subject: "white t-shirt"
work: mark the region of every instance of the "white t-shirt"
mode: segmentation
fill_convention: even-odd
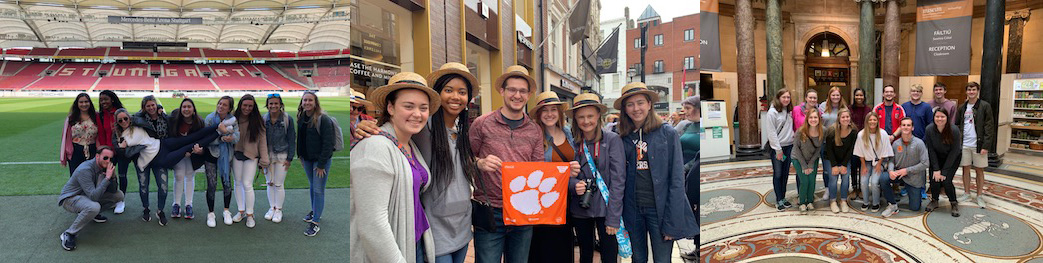
[[[967,148],[976,148],[977,137],[976,132],[974,121],[973,110],[974,104],[967,104],[966,110],[964,113],[963,146]]]

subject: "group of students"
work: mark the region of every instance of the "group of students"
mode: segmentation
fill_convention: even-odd
[[[763,132],[767,133],[769,149],[773,168],[773,183],[777,210],[783,211],[793,206],[785,197],[791,164],[796,172],[799,211],[804,214],[814,210],[814,195],[819,164],[821,159],[822,178],[828,193],[826,198],[833,213],[849,211],[848,194],[849,186],[854,188],[856,198],[860,193],[862,201],[861,210],[878,212],[881,207],[881,193],[887,205],[881,215],[887,218],[899,212],[898,204],[893,185],[906,185],[900,192],[909,197],[909,210],[919,211],[929,185],[931,196],[925,211],[937,210],[941,191],[944,189],[950,203],[950,214],[959,217],[959,200],[971,200],[971,189],[976,189],[974,201],[981,209],[986,207],[983,197],[984,169],[988,164],[988,153],[994,151],[996,137],[991,105],[979,98],[980,84],[971,81],[965,87],[967,100],[957,107],[956,102],[946,99],[946,87],[942,82],[934,85],[934,99],[928,102],[922,101],[923,89],[918,84],[909,89],[910,101],[900,105],[896,101],[896,90],[890,85],[883,87],[883,102],[873,107],[868,107],[865,100],[865,91],[859,88],[854,90],[851,106],[843,100],[840,88],[834,87],[829,90],[826,102],[818,103],[818,93],[812,89],[805,91],[805,101],[799,105],[793,106],[790,90],[782,89],[777,92],[767,114],[767,123]],[[952,182],[959,167],[963,170],[965,195],[958,197]],[[976,171],[976,187],[971,188],[970,172]]]
[[[473,237],[476,262],[573,262],[573,240],[580,242],[580,262],[592,262],[596,235],[602,262],[617,262],[617,233],[628,232],[635,262],[646,262],[651,255],[655,262],[668,262],[674,240],[695,237],[699,232],[694,211],[696,199],[690,201],[689,194],[698,195],[697,167],[686,174],[686,168],[698,163],[698,135],[683,134],[656,116],[651,106],[660,99],[641,82],[629,83],[613,106],[621,112],[618,124],[610,128],[604,121],[609,109],[596,94],[578,94],[569,105],[552,92],[538,93],[534,107],[524,110],[539,88],[523,66],[510,66],[493,84],[503,98],[503,106],[474,119],[469,118],[469,105],[479,91],[479,81],[461,63],[447,63],[426,77],[408,71],[393,75],[388,84],[371,91],[368,96],[352,91],[351,202],[350,242],[352,262],[463,262]],[[570,167],[566,225],[517,226],[504,224],[501,168],[505,162],[566,162]],[[385,111],[377,120],[364,113],[368,106]],[[698,133],[698,117],[683,130]],[[686,102],[685,108],[699,109],[697,97]],[[589,202],[580,201],[583,194],[591,194]],[[690,149],[682,150],[682,139]],[[566,127],[566,115],[572,120]]]
[[[312,210],[303,218],[308,224],[305,234],[312,237],[317,234],[324,204],[324,193],[332,156],[336,146],[335,123],[322,108],[315,93],[307,92],[302,96],[296,121],[285,110],[282,97],[278,94],[270,94],[264,102],[268,112],[262,115],[256,98],[248,94],[241,97],[237,106],[230,95],[219,98],[214,112],[201,119],[193,99],[183,98],[179,107],[167,114],[154,96],[150,95],[141,99],[141,110],[133,114],[126,110],[115,92],[101,91],[98,99],[100,106],[97,112],[89,95],[83,92],[77,96],[64,123],[60,148],[60,163],[69,169],[70,177],[59,196],[58,205],[78,216],[72,225],[60,235],[65,250],[74,250],[76,234],[91,221],[103,223],[108,219],[99,212],[111,207],[116,215],[125,212],[124,195],[128,186],[127,176],[128,164],[133,163],[138,176],[139,192],[143,209],[141,219],[149,223],[155,216],[162,227],[169,223],[165,212],[169,169],[173,170],[176,180],[170,218],[192,219],[195,171],[204,166],[207,182],[206,194],[208,209],[206,224],[212,228],[216,226],[214,208],[217,179],[221,179],[224,197],[223,222],[228,225],[245,220],[247,228],[254,228],[254,181],[259,166],[266,177],[267,195],[270,206],[263,218],[278,223],[282,221],[285,192],[284,183],[288,170],[295,156],[299,158],[309,181]],[[155,214],[150,212],[149,195],[150,172],[156,181],[158,201]],[[233,216],[229,209],[234,188],[238,212]]]

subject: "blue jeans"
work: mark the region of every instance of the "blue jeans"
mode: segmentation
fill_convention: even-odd
[[[826,183],[828,191],[829,200],[837,200],[838,187],[837,183],[839,178],[840,183],[839,187],[840,199],[847,200],[848,198],[850,183],[851,176],[850,175],[851,169],[849,164],[848,167],[848,173],[836,174],[835,176],[831,175],[830,180]],[[830,172],[831,172],[831,169],[824,169]]]
[[[890,187],[892,183],[901,183],[902,179],[891,180],[887,174],[885,174],[880,176],[879,183],[882,194],[889,204],[897,204],[897,201],[892,189]],[[920,211],[922,201],[921,196],[914,194],[920,192],[925,188],[917,188],[905,183],[905,190],[909,193],[908,197],[909,201],[909,209],[913,211]]]
[[[468,249],[468,245],[465,244],[465,246],[456,251],[450,253],[445,255],[437,256],[434,263],[463,263],[466,258]],[[422,262],[421,260],[417,262]]]
[[[873,162],[866,162],[866,169],[868,173],[860,178],[862,180],[860,181],[863,199],[863,203],[867,205],[879,205],[879,203],[881,188],[879,182],[881,177],[883,173],[882,168],[879,172],[873,168]]]
[[[496,232],[489,232],[477,229],[474,230],[475,257],[477,263],[491,263],[498,262],[515,263],[523,263],[528,262],[528,254],[531,243],[532,231],[532,226],[505,226],[503,222],[502,209],[494,209],[492,217],[496,227]]]
[[[417,258],[416,263],[421,263],[425,262],[424,257],[424,249],[422,240],[416,243],[416,254]]]
[[[166,202],[168,182],[168,174],[167,169],[151,164],[146,166],[144,170],[139,170],[135,159],[134,167],[138,174],[139,190],[139,195],[144,209],[149,209],[149,194],[150,172],[155,177],[157,188],[157,211],[162,211]]]
[[[825,147],[823,147],[820,153],[821,165],[823,171],[822,173],[823,185],[828,186],[832,184],[836,185],[836,182],[829,182],[831,181],[835,181],[832,176],[831,169],[832,166],[830,161],[825,158]],[[827,143],[826,141],[822,143]]]
[[[631,237],[633,256],[633,263],[642,263],[647,262],[649,257],[648,244],[651,243],[652,251],[651,255],[654,263],[667,263],[671,261],[671,254],[674,241],[665,241],[663,233],[661,231],[660,218],[655,208],[651,207],[640,207],[638,216],[634,224],[630,224],[626,225]]]
[[[780,203],[785,199],[786,186],[788,182],[789,171],[791,163],[790,162],[791,151],[793,147],[792,145],[782,147],[783,156],[783,160],[776,159],[777,152],[773,149],[770,149],[771,161],[773,169],[773,183],[775,194],[775,202]]]
[[[321,167],[326,171],[326,176],[318,177],[315,172],[315,168],[319,165],[317,162],[308,161],[302,159],[301,162],[309,182],[311,202],[311,208],[313,212],[313,222],[318,223],[321,221],[321,217],[324,206],[324,196],[327,180],[330,175],[329,172],[331,164],[331,160],[327,158],[325,167]]]

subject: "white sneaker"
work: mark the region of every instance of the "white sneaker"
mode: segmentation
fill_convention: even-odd
[[[246,216],[246,226],[249,228],[253,228],[255,225],[256,224],[253,215],[250,215]]]
[[[224,210],[223,213],[223,218],[224,224],[228,225],[232,225],[233,222],[230,211],[226,210]]]
[[[273,219],[274,209],[272,208],[270,208],[263,217],[267,220],[271,220]]]
[[[899,208],[898,208],[897,204],[889,204],[887,207],[881,214],[883,217],[887,218],[893,215],[898,213]]]
[[[807,214],[807,209],[805,205],[804,204],[800,204],[802,205],[799,205],[799,208],[800,214],[805,215]]]
[[[244,220],[245,215],[244,211],[240,211],[235,214],[236,215],[232,217],[232,221],[236,223],[241,222],[243,218]]]
[[[125,203],[124,201],[120,201],[118,202],[117,202],[114,209],[114,213],[117,214],[122,214],[125,210]]]
[[[216,217],[214,213],[213,212],[209,212],[207,216],[207,220],[206,223],[208,227],[212,228],[216,227],[215,217]]]
[[[962,194],[964,195],[960,195],[957,200],[960,202],[964,202],[969,200],[971,199],[971,195],[969,194]]]
[[[832,201],[830,201],[830,209],[833,213],[837,213],[839,212],[839,208],[836,201],[834,200]]]
[[[846,213],[848,213],[850,209],[847,200],[842,200],[841,203],[840,208],[841,212]]]
[[[986,208],[986,204],[982,196],[979,195],[976,199],[976,202],[980,208],[984,209]]]
[[[282,210],[275,210],[273,214],[272,221],[272,222],[276,223],[280,223],[282,221],[283,213],[282,215]]]

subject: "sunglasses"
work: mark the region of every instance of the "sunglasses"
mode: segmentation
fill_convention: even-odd
[[[366,111],[366,107],[364,106],[358,106],[356,107],[354,106],[350,108],[354,111],[359,111],[364,112]]]
[[[100,158],[102,159],[100,160],[107,161],[111,159],[112,158],[108,156],[104,156]]]
[[[129,117],[121,117],[123,118],[119,118],[118,121],[120,122],[124,122],[129,120]]]
[[[281,95],[277,93],[272,93],[274,94],[268,94],[267,98],[281,98]]]

